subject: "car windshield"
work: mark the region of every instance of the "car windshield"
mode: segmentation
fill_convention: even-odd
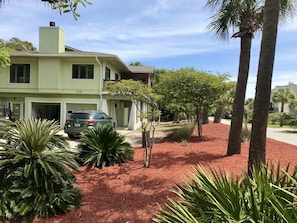
[[[90,119],[90,116],[92,116],[88,113],[73,113],[71,114],[70,115],[70,119]]]

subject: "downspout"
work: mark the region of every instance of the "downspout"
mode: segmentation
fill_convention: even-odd
[[[103,102],[102,94],[103,82],[103,66],[101,62],[99,60],[97,56],[96,55],[95,59],[99,66],[100,68],[101,66],[101,72],[100,69],[98,70],[100,71],[99,74],[99,80],[100,80],[99,84],[99,88],[100,102],[100,110],[102,110]]]

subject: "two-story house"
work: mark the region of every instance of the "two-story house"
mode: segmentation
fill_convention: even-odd
[[[62,128],[69,113],[79,110],[100,110],[105,112],[111,116],[115,121],[118,127],[127,127],[133,130],[138,128],[141,124],[138,115],[139,112],[134,104],[130,99],[111,97],[107,92],[103,92],[102,88],[104,84],[111,84],[122,79],[134,79],[143,81],[150,85],[150,79],[151,75],[154,71],[154,67],[150,66],[127,66],[118,56],[111,54],[92,52],[86,52],[65,46],[65,33],[63,29],[54,25],[54,23],[50,23],[50,27],[39,27],[39,52],[15,52],[11,53],[11,66],[7,68],[0,68],[0,104],[5,104],[10,106],[17,118],[28,117],[32,117],[58,120]]]

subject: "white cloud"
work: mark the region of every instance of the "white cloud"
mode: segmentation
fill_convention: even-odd
[[[0,38],[7,40],[14,37],[29,41],[38,47],[38,26],[48,26],[49,21],[55,21],[57,26],[61,26],[66,31],[66,44],[76,48],[84,50],[116,54],[124,61],[150,61],[151,65],[157,64],[166,66],[170,68],[178,66],[197,66],[202,69],[231,73],[236,80],[238,67],[240,39],[234,39],[227,41],[217,41],[214,34],[208,33],[206,28],[211,14],[204,7],[205,1],[183,0],[176,0],[172,1],[166,0],[121,0],[116,2],[108,0],[93,0],[91,5],[86,8],[80,7],[78,12],[82,15],[76,22],[70,14],[60,16],[59,11],[52,11],[49,7],[45,7],[39,0],[27,0],[17,1],[9,0],[0,11],[0,21],[5,21],[0,24]],[[279,30],[277,45],[277,50],[273,80],[273,85],[280,84],[285,84],[296,79],[297,44],[295,44],[297,33],[297,16],[293,21],[281,26]],[[261,35],[257,34],[253,42],[251,62],[251,69],[248,86],[247,94],[253,96],[255,86]]]

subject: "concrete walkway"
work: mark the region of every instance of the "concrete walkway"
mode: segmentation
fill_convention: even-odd
[[[297,147],[297,128],[267,128],[267,137],[270,138],[274,139],[278,141],[284,142],[289,144],[296,145]],[[221,122],[222,124],[226,124],[230,125],[231,120],[226,119],[222,119]]]

